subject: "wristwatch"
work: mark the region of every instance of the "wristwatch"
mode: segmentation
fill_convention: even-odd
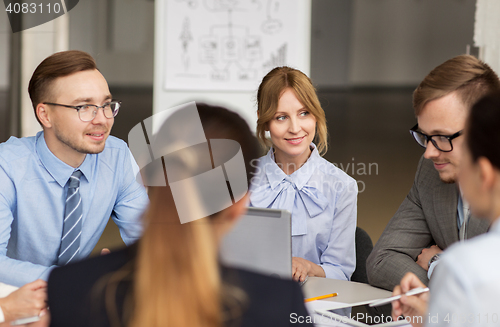
[[[434,262],[439,260],[440,254],[439,252],[438,254],[436,254],[429,260],[428,264],[428,268],[430,268],[431,264]]]

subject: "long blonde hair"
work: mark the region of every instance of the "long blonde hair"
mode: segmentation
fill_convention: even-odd
[[[305,74],[298,70],[284,66],[282,67],[277,67],[270,71],[263,79],[259,87],[257,95],[258,116],[257,125],[257,136],[260,142],[266,147],[270,147],[271,143],[265,136],[265,132],[268,128],[268,124],[273,118],[277,110],[280,97],[287,88],[292,88],[298,99],[310,112],[316,119],[316,132],[315,141],[318,150],[321,155],[327,152],[328,146],[328,134],[325,114],[322,108],[313,85],[310,79]]]
[[[221,318],[220,295],[221,283],[217,260],[217,249],[211,224],[207,218],[184,224],[180,223],[170,189],[166,187],[152,189],[150,196],[152,205],[145,215],[148,225],[139,244],[134,279],[134,312],[130,323],[132,327],[153,326],[210,326],[217,327],[221,325]]]
[[[242,299],[241,292],[225,285],[221,280],[217,258],[218,250],[213,227],[213,219],[218,214],[181,225],[170,187],[150,187],[150,206],[144,215],[145,231],[139,243],[133,278],[133,310],[128,326],[135,327],[143,326],[154,327],[220,327],[225,319],[222,306],[227,307],[228,289],[230,290],[234,298]],[[249,164],[251,160],[258,158],[259,154],[258,144],[245,121],[238,115],[223,108],[196,104],[207,139],[231,139],[239,142],[245,161],[247,180],[252,176],[254,168]]]

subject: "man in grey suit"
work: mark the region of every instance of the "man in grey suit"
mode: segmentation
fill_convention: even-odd
[[[455,182],[460,161],[461,149],[463,141],[462,132],[465,126],[468,112],[472,105],[485,94],[500,88],[500,82],[497,75],[489,66],[472,56],[462,55],[448,60],[431,71],[413,93],[413,104],[418,123],[410,131],[418,144],[425,148],[425,152],[418,165],[414,183],[409,193],[383,232],[367,261],[368,280],[371,285],[391,290],[396,286],[407,272],[414,272],[424,284],[428,284],[432,271],[438,263],[439,253],[457,241],[467,239],[486,232],[489,227],[487,223],[470,216],[467,203],[462,200],[461,193]]]

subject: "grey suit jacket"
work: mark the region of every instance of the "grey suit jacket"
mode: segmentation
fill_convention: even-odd
[[[393,217],[388,224],[367,260],[367,272],[369,283],[374,286],[392,290],[407,272],[414,272],[424,284],[428,284],[427,272],[416,263],[416,259],[423,249],[432,245],[437,245],[443,250],[459,240],[457,220],[458,189],[456,185],[443,183],[440,179],[437,171],[433,166],[432,161],[422,157],[418,166],[414,183],[409,193]],[[489,224],[486,220],[480,220],[471,216],[467,230],[467,238],[474,237],[487,231]]]

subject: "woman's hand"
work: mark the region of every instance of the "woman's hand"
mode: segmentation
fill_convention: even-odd
[[[305,280],[307,276],[316,277],[325,277],[325,274],[323,268],[316,264],[308,260],[298,257],[292,257],[292,277],[294,281],[301,282]]]
[[[37,321],[32,323],[28,323],[23,325],[16,325],[19,327],[49,327],[50,323],[50,312],[46,309],[44,309],[45,314],[41,315],[40,320]],[[13,326],[9,323],[3,323],[5,324],[0,324],[0,327],[9,327]]]
[[[40,315],[41,311],[47,307],[47,303],[46,282],[42,280],[37,280],[23,286],[6,297],[0,300],[0,305],[4,314],[6,321],[11,321],[32,316]]]
[[[392,302],[392,317],[394,321],[398,319],[401,315],[408,317],[407,320],[412,326],[417,327],[424,325],[423,320],[427,310],[429,294],[430,293],[426,292],[417,295],[409,296],[404,295],[398,300]],[[399,286],[398,284],[394,289],[393,296],[403,294],[417,287],[426,287],[414,273],[407,273],[402,279]]]

